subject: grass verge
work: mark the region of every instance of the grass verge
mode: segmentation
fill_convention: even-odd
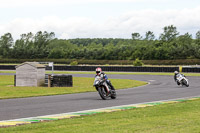
[[[173,71],[172,73],[166,73],[162,72],[164,73],[158,72],[106,72],[106,74],[113,74],[128,75],[168,75],[170,76],[174,75]],[[58,74],[94,74],[95,76],[95,72],[80,72],[66,71],[56,71],[53,73]],[[200,76],[200,73],[183,73],[184,75],[189,76]],[[47,71],[47,73],[52,73],[49,71]]]
[[[156,132],[163,133],[173,132],[190,133],[195,133],[200,131],[200,121],[198,116],[200,116],[200,100],[199,100],[180,102],[182,103],[167,104],[163,104],[155,106],[143,108],[130,109],[128,110],[109,113],[102,113],[94,115],[84,116],[79,117],[70,119],[64,119],[56,121],[45,122],[25,125],[15,127],[5,128],[0,128],[0,132],[5,133],[15,132],[16,133],[37,133],[41,132],[41,133],[45,132],[58,133],[75,133],[79,132],[84,133],[89,133],[93,132],[98,133],[134,133],[158,133]]]
[[[175,74],[173,72],[169,73],[165,72],[167,73],[161,72],[163,73],[159,72],[106,72],[106,74],[114,74],[129,75],[171,75],[169,76],[173,75]],[[89,72],[73,71],[54,71],[55,74],[91,74],[95,75],[95,72]],[[183,73],[184,75],[189,76],[200,76],[200,73]],[[14,71],[0,71],[0,73],[17,73]],[[45,72],[48,74],[49,74],[53,73],[50,71]]]
[[[0,99],[15,98],[29,97],[38,96],[56,95],[63,94],[69,94],[74,93],[89,92],[96,91],[96,90],[93,86],[93,84],[94,78],[77,77],[73,77],[73,87],[14,87],[14,76],[12,75],[0,75]],[[135,87],[147,84],[146,82],[133,80],[123,79],[111,79],[112,84],[117,88],[115,89],[122,89]]]

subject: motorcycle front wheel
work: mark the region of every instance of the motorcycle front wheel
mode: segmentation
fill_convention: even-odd
[[[109,97],[107,90],[102,86],[100,87],[98,87],[98,91],[101,98],[104,100],[108,99]]]
[[[186,85],[184,86],[189,87],[189,85],[186,80],[184,80],[182,81],[183,85]]]

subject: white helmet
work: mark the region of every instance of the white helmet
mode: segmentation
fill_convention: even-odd
[[[99,66],[97,69],[96,67],[96,73],[97,75],[101,74],[102,70]]]
[[[180,73],[178,71],[174,71],[175,75],[176,74]]]

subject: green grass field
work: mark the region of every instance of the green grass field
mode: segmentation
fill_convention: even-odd
[[[128,110],[109,113],[102,113],[94,115],[84,116],[69,119],[65,119],[53,121],[37,123],[30,124],[13,127],[4,128],[0,128],[0,133],[44,133],[48,132],[53,133],[107,133],[200,133],[200,118],[199,120],[200,112],[200,100],[195,100],[193,101],[187,101],[179,103],[167,104],[163,104],[155,106],[142,108],[130,109]],[[53,90],[47,90],[50,88],[39,87],[19,87],[19,91],[17,87],[12,87],[13,83],[13,76],[0,76],[0,97],[3,96],[9,95],[12,97],[15,95],[21,95],[22,92],[27,91],[24,95],[28,95],[33,94],[37,95],[38,91],[34,90],[34,88],[39,88],[40,93],[44,93],[51,92],[49,95],[55,94],[55,92],[58,92],[58,88],[51,88]],[[90,83],[93,83],[94,78],[83,78],[79,79],[74,77],[73,81],[76,89],[81,86],[76,86],[76,82],[81,81],[84,85],[88,87],[88,91],[90,91],[89,88],[94,90]],[[135,81],[131,80],[126,80],[124,85],[121,83],[122,86],[116,89],[125,88],[130,88],[127,86],[123,86],[130,83],[130,86],[135,85]],[[77,92],[67,92],[71,89],[64,87],[59,89],[59,93],[65,94],[68,93],[75,93]],[[117,85],[118,82],[124,80],[111,79],[113,85]],[[164,73],[152,73],[155,74],[160,75],[164,74],[169,75],[174,75],[168,72],[168,74]],[[191,74],[187,73],[186,76],[199,76],[199,74]],[[145,75],[150,73],[142,73]],[[71,88],[72,91],[76,90]],[[80,88],[78,91],[83,90]],[[16,92],[21,91],[19,94]],[[4,93],[4,95],[1,94]]]
[[[14,87],[14,76],[10,75],[0,75],[0,99],[15,98],[25,97],[42,96],[52,95],[69,94],[74,93],[89,92],[96,91],[96,90],[93,86],[93,84],[94,78],[75,77],[73,77],[73,87]],[[138,81],[134,80],[122,79],[110,79],[112,83],[115,87],[117,89],[122,89],[135,87],[147,84],[146,82]]]
[[[165,72],[159,73],[161,72],[106,72],[107,75],[111,74],[115,74],[128,75],[172,75],[170,76],[174,75],[173,71],[172,73]],[[73,71],[54,71],[55,74],[94,74],[95,76],[95,72],[89,72]],[[183,73],[184,75],[189,76],[200,76],[200,73]],[[0,73],[17,73],[14,71],[0,71]],[[50,71],[45,72],[48,74],[49,74],[53,73]]]
[[[107,75],[114,74],[129,75],[167,75],[172,76],[174,75],[173,71],[172,73],[165,72],[167,73],[161,72],[163,73],[157,72],[106,72]],[[53,73],[58,74],[95,74],[95,72],[80,72],[66,71],[56,71]],[[200,73],[183,73],[184,75],[189,76],[200,76]],[[51,73],[49,70],[47,73]],[[1,74],[1,70],[0,72]],[[15,74],[15,71],[14,72]]]

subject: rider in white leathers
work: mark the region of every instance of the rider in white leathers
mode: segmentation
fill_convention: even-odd
[[[184,77],[187,77],[183,74],[182,74],[177,71],[175,71],[174,74],[174,79],[176,83],[177,81],[177,85],[180,85],[180,83],[177,79],[177,76],[180,74]]]

